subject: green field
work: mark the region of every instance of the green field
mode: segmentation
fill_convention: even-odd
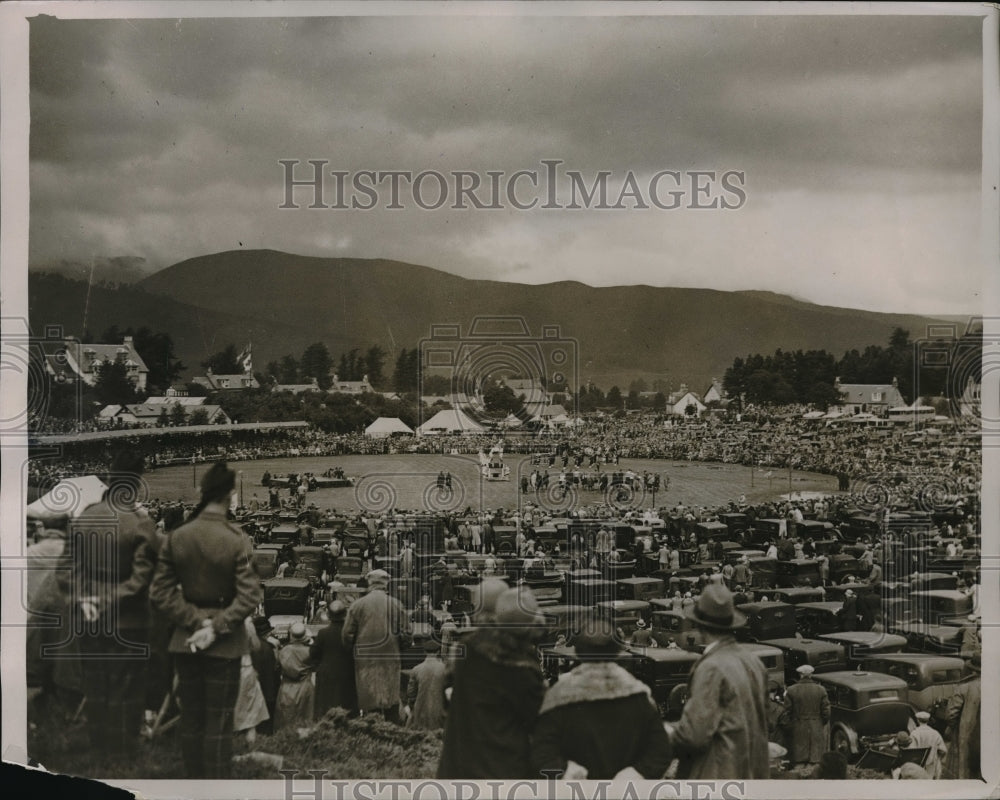
[[[553,487],[560,468],[550,468],[550,491],[519,498],[520,475],[533,471],[529,456],[507,455],[506,462],[512,470],[509,482],[489,482],[481,479],[476,455],[405,454],[395,455],[284,458],[234,463],[245,503],[256,493],[259,500],[266,500],[267,490],[260,483],[265,470],[273,474],[311,472],[318,475],[335,466],[356,478],[355,487],[319,490],[309,493],[309,501],[323,509],[332,508],[342,511],[366,510],[377,514],[391,508],[411,510],[454,511],[518,507],[519,502],[532,502],[556,513],[605,501],[602,492],[577,490],[564,497]],[[656,472],[670,481],[669,488],[656,494],[655,506],[692,505],[718,506],[743,497],[749,502],[761,502],[784,493],[814,491],[836,493],[835,476],[784,470],[767,471],[734,465],[649,460],[623,459],[617,469]],[[196,485],[208,464],[159,468],[146,474],[149,497],[162,499],[196,501],[198,493]],[[616,505],[624,510],[653,508],[654,500],[649,493],[619,498]],[[452,492],[439,492],[436,486],[437,474],[444,469],[452,474]]]

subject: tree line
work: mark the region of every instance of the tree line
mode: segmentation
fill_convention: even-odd
[[[851,349],[838,359],[825,350],[793,351],[776,350],[772,355],[755,354],[735,359],[724,375],[723,386],[729,396],[745,403],[774,404],[803,403],[825,408],[843,399],[834,385],[838,377],[842,384],[863,384],[890,385],[895,379],[899,391],[905,401],[911,404],[915,399],[943,396],[954,398],[961,395],[967,378],[981,379],[982,330],[972,331],[958,337],[943,337],[912,340],[909,331],[897,327],[892,332],[886,345],[870,345],[863,350]]]

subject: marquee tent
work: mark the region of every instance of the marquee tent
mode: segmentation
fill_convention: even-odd
[[[397,433],[408,434],[412,434],[413,430],[398,418],[379,417],[365,429],[365,435],[375,438],[384,438]]]
[[[441,410],[417,428],[417,434],[452,433],[480,433],[484,431],[483,427],[458,409]]]

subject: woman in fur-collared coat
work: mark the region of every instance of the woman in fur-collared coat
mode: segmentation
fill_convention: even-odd
[[[571,671],[563,675],[546,693],[532,740],[534,776],[564,778],[570,761],[586,770],[588,780],[608,780],[624,772],[632,777],[650,779],[661,778],[672,760],[670,743],[649,688],[612,660],[619,650],[611,625],[578,636],[575,648],[581,663]]]
[[[451,679],[452,690],[437,777],[448,779],[509,779],[529,777],[531,771],[529,738],[545,691],[544,679],[535,649],[535,633],[542,630],[542,618],[530,589],[508,589],[496,599],[495,615],[481,628],[461,639],[465,657],[456,659]]]

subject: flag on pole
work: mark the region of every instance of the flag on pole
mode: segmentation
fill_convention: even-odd
[[[246,347],[239,355],[238,360],[242,367],[245,374],[252,374],[252,343],[248,343]]]

